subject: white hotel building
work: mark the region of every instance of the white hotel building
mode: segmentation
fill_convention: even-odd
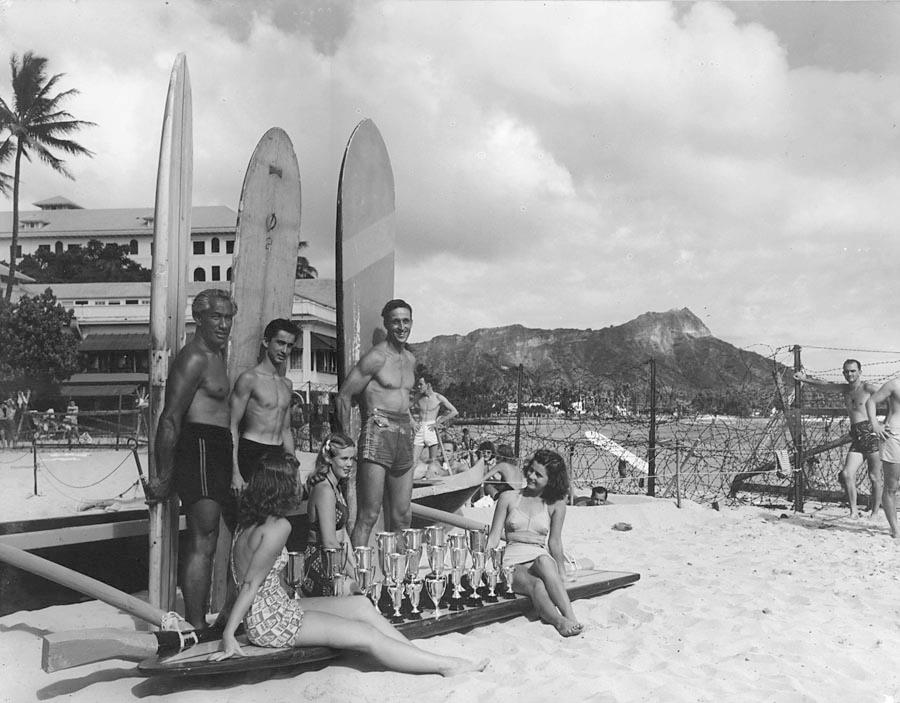
[[[150,282],[107,282],[48,284],[21,282],[16,287],[17,294],[38,294],[50,286],[61,305],[73,309],[82,338],[80,348],[87,370],[70,378],[61,388],[61,396],[95,401],[131,395],[148,383]],[[21,211],[17,260],[40,249],[60,252],[84,246],[91,239],[128,246],[131,258],[148,269],[152,268],[153,208],[113,209],[84,209],[60,196],[36,203],[37,211]],[[292,319],[302,325],[302,337],[291,358],[288,373],[294,387],[309,403],[336,392],[336,320],[334,280],[307,279],[294,282]],[[195,294],[207,287],[227,287],[231,277],[237,213],[225,206],[196,206],[192,211],[187,317],[189,333],[193,325],[189,307]],[[0,260],[8,257],[12,225],[12,212],[0,212]]]

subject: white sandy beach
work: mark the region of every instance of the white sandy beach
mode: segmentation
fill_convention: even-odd
[[[16,613],[0,618],[0,701],[116,701],[146,698],[179,701],[447,701],[452,700],[503,701],[591,700],[608,702],[665,701],[887,702],[900,699],[900,615],[894,601],[900,584],[897,546],[888,538],[883,521],[851,520],[836,506],[810,506],[804,515],[746,507],[715,510],[687,502],[681,510],[668,501],[613,495],[613,506],[569,508],[564,534],[567,550],[594,560],[600,568],[640,572],[641,580],[631,587],[575,605],[586,628],[581,636],[563,640],[550,627],[522,618],[420,642],[433,651],[492,660],[486,672],[449,679],[381,672],[354,655],[315,672],[239,675],[209,679],[147,679],[138,675],[132,663],[112,661],[46,675],[40,668],[41,633],[81,627],[135,627],[131,618],[97,602]],[[471,509],[467,514],[488,521],[491,511]],[[611,529],[616,522],[628,522],[634,529],[622,532]]]

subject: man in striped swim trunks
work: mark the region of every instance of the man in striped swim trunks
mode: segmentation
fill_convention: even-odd
[[[148,502],[164,500],[175,490],[185,511],[188,535],[179,558],[186,619],[197,629],[206,629],[206,602],[210,587],[221,512],[229,499],[232,474],[232,443],[230,427],[230,385],[226,371],[224,352],[237,308],[226,290],[208,288],[197,295],[192,304],[192,314],[196,324],[195,334],[178,353],[171,365],[166,384],[165,403],[159,421],[155,444],[156,475],[148,485]]]
[[[355,397],[359,403],[362,417],[358,448],[357,495],[358,506],[356,519],[351,536],[353,546],[366,546],[384,502],[386,512],[384,522],[386,531],[398,531],[411,525],[411,497],[413,482],[413,450],[414,430],[410,414],[410,395],[415,379],[415,358],[406,346],[412,323],[412,307],[403,300],[396,299],[388,302],[382,310],[383,323],[387,333],[386,339],[376,344],[356,364],[341,387],[336,403],[339,421],[345,432],[349,428],[352,403]]]
[[[873,384],[863,381],[861,377],[861,363],[855,359],[848,359],[843,363],[842,372],[847,383],[834,383],[809,377],[803,370],[794,374],[795,379],[814,386],[825,392],[842,393],[850,424],[851,445],[839,477],[849,501],[851,517],[858,518],[856,475],[858,468],[865,462],[868,467],[868,473],[872,487],[869,502],[870,517],[874,517],[882,501],[883,480],[880,454],[879,438],[866,414],[866,404],[870,397],[877,389]]]

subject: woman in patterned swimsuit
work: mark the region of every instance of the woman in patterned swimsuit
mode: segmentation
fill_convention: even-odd
[[[574,612],[564,584],[565,574],[565,559],[561,537],[568,493],[568,478],[565,464],[560,454],[543,448],[536,452],[523,469],[526,485],[521,491],[505,491],[498,496],[487,547],[496,547],[505,531],[506,545],[503,564],[516,564],[512,585],[515,592],[528,595],[542,620],[553,625],[561,635],[566,637],[578,634],[583,629]]]
[[[360,651],[370,655],[389,669],[411,673],[438,673],[446,676],[485,668],[487,660],[477,663],[458,658],[439,656],[416,647],[386,621],[365,597],[290,599],[282,582],[282,572],[288,558],[285,546],[292,527],[285,516],[293,506],[297,492],[296,459],[279,452],[268,452],[261,457],[242,495],[239,519],[232,550],[232,571],[239,590],[223,631],[221,651],[210,656],[210,660],[217,661],[244,653],[235,637],[236,628],[243,621],[249,642],[258,646],[281,647],[289,646],[300,647],[323,646]]]
[[[345,546],[350,545],[345,531],[348,511],[345,495],[347,480],[351,472],[356,453],[355,443],[343,433],[332,433],[324,443],[316,459],[316,468],[307,481],[308,494],[307,517],[303,533],[297,535],[299,543],[304,545],[306,577],[301,585],[303,596],[331,596],[333,592],[332,581],[325,568],[322,548],[340,548],[342,541]],[[354,591],[352,581],[352,553],[347,554],[347,563],[342,566],[346,577],[344,595]]]

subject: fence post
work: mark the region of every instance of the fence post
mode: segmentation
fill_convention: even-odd
[[[648,444],[648,472],[647,495],[651,497],[655,497],[656,461],[656,365],[654,357],[649,360],[650,368],[650,422]]]
[[[676,506],[681,509],[680,475],[681,461],[681,446],[680,441],[676,441],[675,446],[675,478],[676,500]]]
[[[32,440],[33,460],[33,492],[34,496],[38,496],[38,492],[37,475],[38,471],[37,460],[37,442],[35,437],[33,436]]]
[[[519,363],[517,370],[517,402],[516,417],[515,434],[514,451],[517,459],[519,458],[520,446],[521,414],[522,416],[522,386],[523,364]]]
[[[794,419],[796,429],[795,436],[795,447],[796,453],[795,457],[794,486],[794,512],[804,512],[804,506],[803,485],[805,477],[803,443],[802,413],[803,409],[802,394],[802,383],[798,380],[794,381],[794,404],[797,411]],[[801,348],[798,344],[793,346],[794,361],[794,371],[798,372],[802,369],[801,356]]]

